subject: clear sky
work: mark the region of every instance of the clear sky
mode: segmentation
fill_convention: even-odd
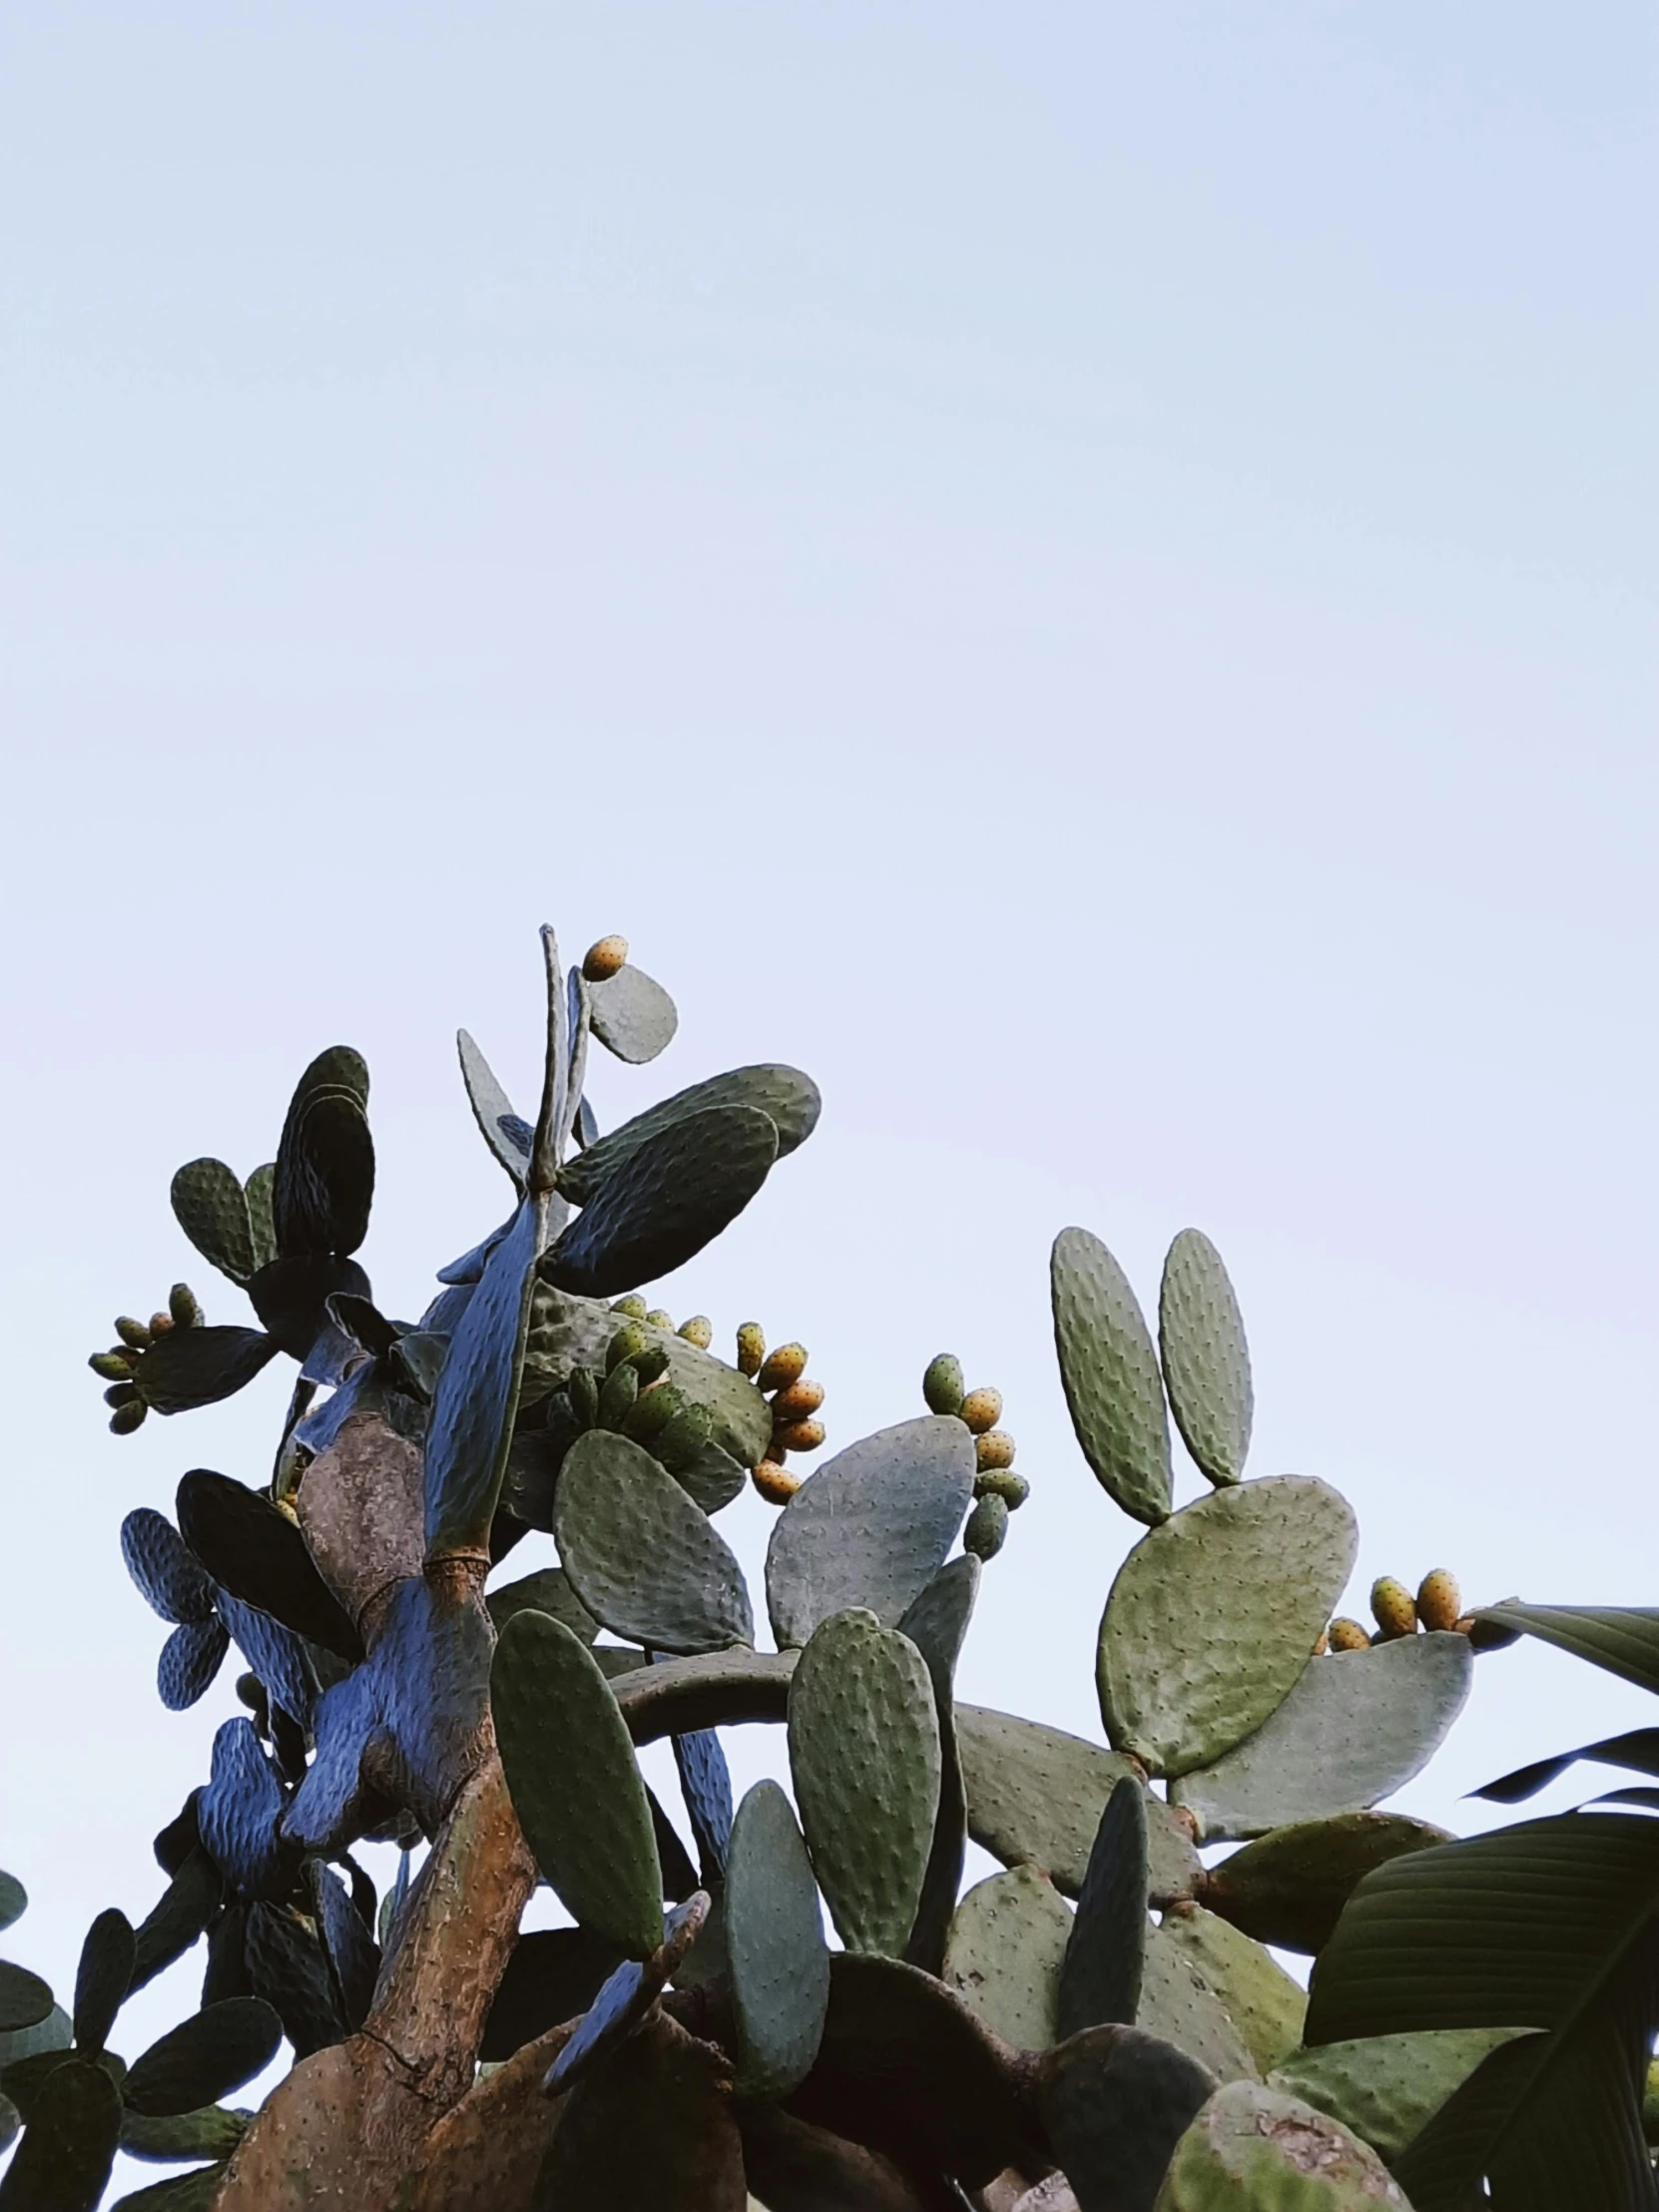
[[[225,1321],[243,1302],[188,1252],[165,1197],[183,1158],[269,1159],[293,1076],[321,1044],[353,1041],[372,1064],[381,1199],[365,1258],[390,1309],[418,1310],[433,1270],[498,1220],[504,1191],[467,1118],[451,1048],[460,1021],[531,1095],[542,919],[573,949],[616,928],[681,1000],[682,1039],[656,1070],[599,1073],[604,1122],[722,1065],[789,1057],[824,1085],[822,1129],[721,1247],[664,1287],[666,1304],[808,1341],[834,1442],[918,1410],[920,1368],[942,1346],[1002,1391],[1034,1494],[988,1577],[963,1690],[1094,1734],[1094,1623],[1132,1529],[1096,1489],[1069,1436],[1047,1336],[1045,1253],[1065,1222],[1103,1234],[1151,1300],[1167,1240],[1190,1222],[1217,1239],[1240,1287],[1257,1359],[1257,1471],[1320,1472],[1347,1490],[1365,1528],[1359,1581],[1449,1563],[1472,1596],[1656,1603],[1654,1124],[1655,21],[1645,5],[902,4],[47,5],[18,0],[0,20],[0,731],[4,731],[6,1428],[0,1667],[7,1709],[1,1856],[37,1898],[7,1948],[66,1983],[91,1915],[154,1901],[149,1837],[200,1778],[232,1677],[187,1719],[162,1715],[151,1682],[161,1633],[120,1566],[118,1520],[202,1463],[260,1480],[286,1382],[114,1441],[84,1358],[183,1275]],[[1483,1663],[1470,1713],[1409,1806],[1466,1825],[1458,1793],[1507,1764],[1647,1715],[1637,1695],[1531,1649]],[[767,1513],[751,1498],[728,1516],[757,1558]]]

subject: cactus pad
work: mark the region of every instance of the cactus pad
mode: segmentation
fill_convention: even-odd
[[[1137,1778],[1123,1777],[1115,1785],[1104,1809],[1090,1856],[1063,1964],[1058,1995],[1058,2024],[1062,2038],[1101,2024],[1134,2024],[1137,2016],[1148,1928],[1148,1853],[1146,1795]]]
[[[241,1182],[224,1162],[207,1157],[185,1164],[173,1177],[170,1200],[179,1225],[198,1252],[231,1281],[245,1287],[256,1271],[255,1247],[247,1197]]]
[[[1154,2198],[1175,2146],[1216,2085],[1203,2065],[1155,2035],[1126,2025],[1104,2025],[1085,2030],[1045,2054],[1034,2081],[1035,2102],[1045,2130],[1070,2184],[1080,2212],[1152,2212]]]
[[[1047,1878],[1036,1867],[1020,1866],[977,1883],[960,1901],[950,1925],[944,1952],[942,1979],[961,1994],[988,2026],[1013,2046],[1030,2050],[1045,2049],[1059,2039],[1058,2008],[1060,1971],[1072,1926],[1072,1916]]]
[[[738,1069],[691,1087],[663,1101],[603,1137],[561,1168],[558,1188],[576,1206],[586,1205],[605,1181],[630,1158],[653,1145],[665,1131],[712,1107],[739,1106],[761,1110],[778,1129],[777,1158],[784,1158],[804,1143],[818,1122],[822,1102],[817,1085],[801,1071],[782,1065],[760,1065]]]
[[[1219,2079],[1259,2078],[1259,2069],[1239,2028],[1191,1955],[1160,1927],[1148,1930],[1137,2025],[1171,2042],[1204,2065]]]
[[[124,2095],[130,2110],[149,2116],[171,2116],[216,2103],[262,2071],[275,2054],[281,2036],[281,2024],[271,2005],[256,1997],[231,1997],[211,2004],[159,2039],[132,2066],[124,2079]]]
[[[673,1039],[678,1026],[678,1012],[669,993],[646,972],[627,963],[606,978],[590,982],[592,1033],[617,1057],[630,1064],[643,1064],[657,1057]]]
[[[1276,1828],[1210,1870],[1200,1887],[1204,1905],[1262,1943],[1316,1954],[1330,1937],[1350,1895],[1365,1876],[1394,1857],[1452,1840],[1446,1831],[1404,1815],[1363,1811]]]
[[[555,1534],[566,1573],[582,1606],[614,1633],[659,1650],[682,1655],[753,1642],[754,1625],[746,1586],[736,1559],[706,1515],[648,1451],[625,1435],[595,1428],[577,1439],[565,1457],[554,1499]]]
[[[1298,2050],[1284,2058],[1270,2077],[1269,2086],[1300,2098],[1352,2130],[1391,2164],[1475,2068],[1494,2049],[1524,2031],[1499,2027],[1427,2031],[1380,2036]]]
[[[1241,2036],[1257,2069],[1265,2075],[1301,2044],[1307,1992],[1279,1965],[1268,1950],[1228,1922],[1196,1905],[1186,1904],[1165,1915],[1161,1932],[1187,1956],[1222,2003]]]
[[[737,1811],[728,1858],[725,1909],[727,1960],[739,2048],[739,2088],[746,2096],[785,2097],[805,2078],[817,2054],[829,2000],[830,1967],[818,1892],[804,1840],[786,1796],[776,1783],[764,1780],[752,1788]]]
[[[1125,1513],[1154,1527],[1169,1516],[1172,1476],[1163,1381],[1149,1331],[1128,1280],[1107,1247],[1089,1232],[1069,1227],[1056,1239],[1051,1258],[1051,1290],[1055,1343],[1065,1394],[1079,1445],[1101,1484]]]
[[[492,1253],[455,1331],[435,1390],[425,1445],[425,1532],[428,1557],[485,1548],[509,1451],[525,1353],[537,1256],[546,1204],[527,1197]]]
[[[1161,1287],[1159,1312],[1161,1360],[1171,1407],[1190,1454],[1212,1484],[1238,1482],[1248,1453],[1253,1415],[1253,1389],[1248,1348],[1238,1303],[1222,1259],[1210,1240],[1194,1229],[1179,1233],[1166,1258]]]
[[[1260,1728],[1297,1683],[1352,1567],[1357,1537],[1353,1513],[1339,1493],[1316,1479],[1286,1475],[1225,1488],[1200,1499],[1148,1534],[1129,1554],[1112,1586],[1101,1625],[1097,1676],[1105,1731],[1115,1747],[1135,1755],[1155,1774],[1178,1776],[1211,1764]]]
[[[1409,2212],[1406,2199],[1375,2153],[1340,2125],[1293,2096],[1242,2080],[1218,2090],[1177,2146],[1155,2212]]]

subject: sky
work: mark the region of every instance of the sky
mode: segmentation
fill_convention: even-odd
[[[462,1100],[452,1033],[468,1025],[521,1102],[534,1095],[541,921],[573,951],[615,929],[680,1001],[681,1037],[657,1067],[596,1074],[603,1125],[723,1066],[786,1058],[821,1081],[823,1124],[722,1243],[662,1287],[663,1304],[808,1343],[833,1445],[920,1410],[921,1368],[942,1347],[1001,1391],[1033,1493],[987,1577],[960,1690],[1098,1737],[1091,1654],[1104,1591],[1136,1532],[1096,1487],[1069,1434],[1048,1334],[1046,1253],[1068,1222],[1104,1236],[1151,1306],[1169,1239],[1198,1225],[1224,1252],[1252,1334],[1259,1417],[1250,1471],[1320,1473],[1352,1498],[1364,1530],[1355,1586],[1450,1565],[1470,1598],[1659,1604],[1653,1513],[1654,1144],[1655,24],[1642,6],[1074,4],[275,5],[18,5],[0,19],[0,734],[4,735],[6,1426],[0,1668],[9,1695],[0,1857],[35,1898],[6,1950],[68,1987],[86,1923],[160,1894],[149,1840],[200,1779],[233,1676],[182,1719],[155,1703],[156,1622],[124,1576],[118,1521],[199,1464],[262,1480],[287,1382],[113,1440],[85,1357],[184,1278],[219,1322],[245,1313],[173,1225],[166,1186],[185,1158],[270,1159],[292,1080],[323,1044],[353,1042],[372,1067],[380,1198],[364,1259],[388,1308],[418,1312],[435,1269],[499,1219],[504,1194]],[[1651,1716],[1641,1696],[1539,1648],[1482,1660],[1469,1711],[1402,1805],[1465,1831],[1491,1818],[1461,1794],[1511,1764]],[[132,2007],[153,2033],[193,2002],[184,1967]],[[758,1563],[769,1509],[748,1497],[725,1520]],[[740,1780],[782,1752],[745,1734]]]

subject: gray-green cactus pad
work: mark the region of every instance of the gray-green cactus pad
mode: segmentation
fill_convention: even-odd
[[[1241,1479],[1249,1447],[1254,1404],[1250,1361],[1242,1318],[1229,1276],[1214,1245],[1201,1232],[1186,1229],[1175,1238],[1166,1259],[1160,1294],[1160,1352],[1170,1404],[1189,1452],[1207,1478],[1218,1485]]]
[[[656,1139],[663,1130],[711,1106],[740,1105],[760,1109],[775,1123],[779,1134],[777,1156],[782,1159],[799,1147],[815,1128],[822,1104],[817,1085],[801,1071],[782,1065],[767,1064],[740,1068],[688,1088],[625,1123],[564,1164],[558,1178],[560,1190],[576,1205],[585,1205],[607,1176],[636,1152]]]
[[[255,1248],[247,1198],[242,1184],[228,1164],[213,1158],[201,1158],[179,1168],[172,1181],[171,1200],[176,1219],[197,1251],[231,1281],[246,1286],[256,1270]]]
[[[777,1519],[769,1545],[766,1580],[772,1627],[780,1647],[804,1645],[823,1622],[849,1607],[861,1607],[890,1627],[939,1571],[969,1508],[975,1469],[974,1441],[962,1422],[949,1416],[926,1416],[884,1429],[851,1444],[806,1480]]]
[[[19,2212],[80,2212],[99,2203],[114,2160],[121,2118],[121,2093],[103,2065],[74,2056],[53,2070],[33,2103],[24,2135],[0,2188],[0,2201]]]
[[[1282,1704],[1252,1737],[1211,1767],[1187,1773],[1172,1789],[1172,1798],[1196,1814],[1206,1840],[1251,1839],[1287,1823],[1312,1821],[1370,1806],[1402,1786],[1429,1761],[1467,1699],[1473,1662],[1467,1637],[1447,1631],[1399,1639],[1359,1651],[1327,1653],[1309,1665]]]
[[[579,1601],[605,1628],[642,1645],[683,1656],[753,1642],[754,1625],[748,1594],[738,1562],[707,1516],[644,1447],[620,1433],[595,1429],[579,1437],[566,1454],[555,1495],[554,1520],[561,1561]]]
[[[937,1974],[941,1966],[945,1940],[960,1890],[966,1840],[965,1790],[954,1726],[953,1674],[977,1596],[983,1566],[973,1554],[965,1553],[949,1561],[905,1611],[897,1626],[919,1651],[927,1667],[933,1691],[940,1738],[941,1785],[934,1839],[908,1952],[909,1961]]]
[[[1261,1942],[1314,1954],[1327,1942],[1351,1894],[1365,1876],[1394,1857],[1453,1840],[1448,1831],[1404,1815],[1363,1811],[1276,1828],[1208,1871],[1200,1887],[1206,1906]]]
[[[529,1163],[529,1144],[518,1139],[525,1127],[480,1050],[465,1028],[457,1031],[457,1048],[463,1080],[474,1117],[490,1151],[520,1190],[524,1189]]]
[[[1156,2036],[1126,2025],[1103,2025],[1083,2031],[1045,2054],[1036,2072],[1034,2100],[1045,2131],[1069,2181],[1080,2212],[1150,2212],[1174,2148],[1214,2087],[1214,2079],[1200,2063]]]
[[[1307,1993],[1275,1960],[1270,1951],[1223,1919],[1195,1905],[1183,1905],[1164,1917],[1162,1932],[1195,1966],[1222,2003],[1260,2072],[1265,2075],[1301,2045]]]
[[[491,1700],[497,1741],[510,1795],[527,1842],[542,1872],[579,1924],[634,1958],[649,1958],[661,1942],[663,1888],[651,1810],[627,1728],[600,1666],[578,1635],[548,1615],[524,1610],[509,1621],[496,1648],[491,1675]]]
[[[1125,1777],[1116,1782],[1103,1813],[1091,1853],[1062,1969],[1059,1996],[1059,2027],[1063,2037],[1103,2023],[1134,2024],[1137,2016],[1148,1928],[1148,1828],[1145,1790],[1135,1777]]]
[[[1288,2054],[1270,2076],[1269,2086],[1301,2098],[1354,2131],[1387,2161],[1392,2163],[1489,2052],[1523,2031],[1500,2027],[1402,2033],[1329,2044]]]
[[[815,1632],[801,1655],[789,1691],[788,1739],[795,1794],[819,1883],[846,1949],[902,1957],[914,1921],[933,1840],[941,1773],[939,1734],[927,1668],[913,1645],[866,1610],[839,1611]]]
[[[0,1930],[10,1927],[18,1920],[27,1908],[27,1893],[23,1884],[8,1873],[0,1872]]]
[[[669,993],[646,972],[627,963],[612,976],[589,984],[592,1032],[615,1056],[631,1064],[644,1064],[659,1055],[673,1039],[678,1025],[677,1009]]]
[[[1062,1894],[1075,1899],[1081,1889],[1103,1810],[1116,1780],[1138,1771],[1130,1760],[1063,1731],[986,1708],[958,1704],[954,1718],[968,1801],[968,1831],[972,1840],[1007,1866],[1031,1864],[1047,1873]],[[1149,1884],[1154,1905],[1193,1895],[1203,1869],[1186,1826],[1162,1800],[1148,1797]]]
[[[1358,1535],[1352,1510],[1338,1492],[1314,1477],[1282,1476],[1218,1490],[1183,1509],[1136,1544],[1114,1580],[1101,1623],[1097,1676],[1105,1732],[1114,1747],[1134,1754],[1155,1774],[1179,1776],[1213,1763],[1261,1727],[1287,1697],[1309,1660],[1353,1565]]]
[[[1032,2050],[1044,2049],[1058,2040],[1059,1975],[1072,1926],[1072,1915],[1048,1879],[1033,1867],[1019,1866],[978,1883],[961,1899],[951,1923],[944,1953],[942,1978],[962,1995],[988,2027],[1014,2046]]]
[[[1236,2080],[1219,2090],[1178,2143],[1155,2212],[1409,2212],[1407,2201],[1373,2150],[1306,2102],[1259,2084]]]
[[[1172,1482],[1167,1412],[1158,1359],[1142,1312],[1126,1276],[1104,1243],[1084,1229],[1067,1228],[1056,1238],[1051,1257],[1051,1294],[1056,1348],[1064,1390],[1079,1445],[1104,1489],[1125,1512],[1154,1527],[1168,1517]]]
[[[601,1626],[579,1601],[563,1569],[543,1568],[488,1593],[485,1602],[498,1636],[516,1613],[530,1608],[562,1621],[587,1644],[592,1645]]]
[[[641,1325],[648,1345],[666,1351],[669,1363],[664,1380],[688,1405],[703,1406],[711,1415],[713,1440],[745,1468],[756,1465],[765,1452],[773,1427],[770,1406],[758,1387],[736,1370],[672,1332]],[[523,1402],[536,1403],[565,1382],[577,1366],[603,1368],[607,1349],[618,1327],[618,1316],[602,1302],[568,1295],[539,1282],[534,1293],[525,1359]]]
[[[546,1202],[527,1197],[490,1256],[457,1327],[436,1385],[425,1445],[425,1526],[428,1557],[486,1547],[510,1444],[526,1344],[536,1261],[545,1222]]]
[[[735,1815],[728,1855],[724,1901],[727,1962],[740,2054],[739,2088],[747,2096],[786,2097],[805,2078],[817,2054],[830,1994],[830,1966],[818,1892],[807,1850],[788,1799],[776,1782],[761,1781],[748,1792]]]
[[[1162,1927],[1148,1930],[1136,2025],[1170,2042],[1207,2067],[1218,2080],[1259,2077],[1259,2070],[1243,2033],[1191,1955]]]

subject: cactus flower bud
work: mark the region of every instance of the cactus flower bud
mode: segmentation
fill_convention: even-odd
[[[752,1478],[755,1487],[767,1501],[776,1505],[785,1505],[800,1487],[803,1479],[773,1459],[765,1458],[753,1469]]]
[[[981,1472],[1011,1467],[1014,1461],[1016,1448],[1014,1439],[1007,1431],[993,1428],[975,1436],[976,1468]]]
[[[1008,1505],[1002,1497],[990,1494],[981,1498],[969,1514],[962,1536],[964,1550],[986,1561],[995,1556],[1005,1541],[1008,1522]]]
[[[1416,1609],[1409,1590],[1394,1577],[1382,1577],[1375,1582],[1371,1594],[1371,1606],[1379,1631],[1379,1640],[1389,1641],[1415,1634],[1417,1627]]]
[[[772,1401],[772,1409],[775,1425],[805,1418],[817,1412],[824,1400],[825,1390],[823,1385],[804,1378],[787,1388],[779,1391]]]
[[[768,1392],[788,1388],[799,1381],[804,1374],[808,1363],[807,1350],[797,1342],[778,1347],[765,1361],[756,1378],[760,1389]]]
[[[582,960],[582,975],[590,983],[604,982],[615,975],[627,962],[629,946],[625,936],[614,933],[604,936],[590,947]]]
[[[924,1373],[922,1383],[924,1400],[933,1413],[945,1416],[955,1415],[959,1412],[965,1392],[963,1374],[960,1363],[953,1355],[941,1353],[930,1362]]]
[[[1328,1632],[1330,1649],[1334,1652],[1346,1652],[1369,1648],[1371,1639],[1363,1624],[1349,1616],[1340,1616],[1333,1619]]]
[[[665,1347],[658,1343],[649,1345],[632,1356],[629,1363],[638,1375],[642,1392],[648,1389],[665,1376],[670,1366],[670,1357]]]
[[[982,1387],[966,1393],[956,1411],[975,1437],[994,1429],[1001,1415],[1003,1403],[1001,1393],[993,1387]]]
[[[740,1326],[737,1332],[737,1366],[741,1374],[752,1379],[759,1374],[766,1354],[766,1340],[761,1324],[749,1322]]]
[[[1416,1613],[1421,1626],[1429,1632],[1454,1629],[1462,1613],[1461,1598],[1456,1581],[1448,1569],[1434,1569],[1422,1579],[1416,1598]]]
[[[690,1318],[680,1326],[677,1334],[700,1350],[708,1350],[713,1340],[713,1325],[707,1316],[698,1315]]]
[[[787,1423],[774,1429],[773,1444],[785,1450],[800,1452],[810,1452],[820,1447],[826,1439],[826,1428],[820,1420],[808,1418]]]

